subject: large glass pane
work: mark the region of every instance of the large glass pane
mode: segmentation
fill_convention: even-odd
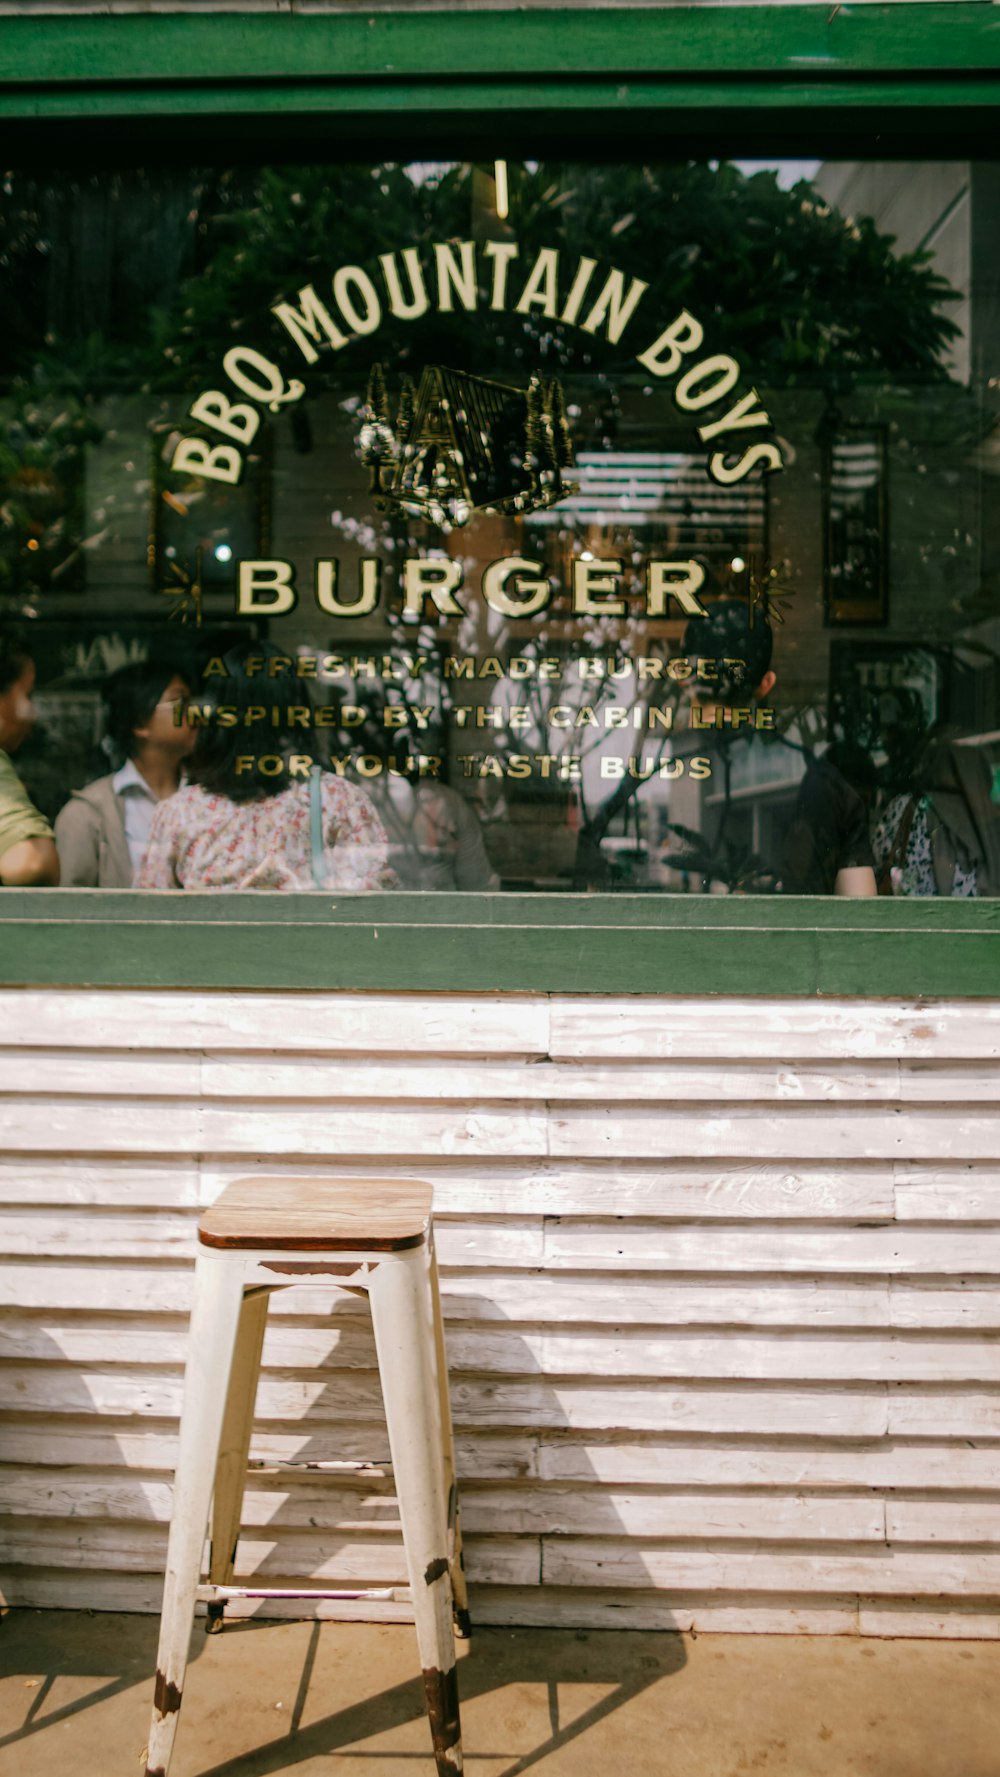
[[[9,172],[0,201],[0,750],[0,875],[45,882],[45,822],[55,822],[64,881],[94,886],[695,892],[978,894],[1000,893],[998,205],[998,166],[965,162],[447,163]],[[18,874],[25,841],[37,873]]]

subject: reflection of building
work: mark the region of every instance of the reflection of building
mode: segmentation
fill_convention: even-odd
[[[973,353],[971,293],[974,227],[985,220],[980,213],[984,179],[989,182],[990,172],[967,161],[940,161],[931,165],[902,160],[889,162],[823,161],[812,181],[818,193],[847,218],[870,217],[878,229],[894,237],[897,256],[917,252],[932,253],[936,272],[961,294],[961,301],[948,305],[948,315],[961,330],[946,355],[950,368],[961,383],[969,380]]]

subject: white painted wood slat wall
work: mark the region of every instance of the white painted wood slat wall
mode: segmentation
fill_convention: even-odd
[[[0,991],[0,1559],[9,1603],[158,1610],[186,1337],[195,1219],[226,1182],[261,1163],[303,1176],[344,1167],[364,1176],[421,1174],[433,1180],[474,1611],[483,1622],[1000,1637],[1000,1005],[451,995]],[[240,1554],[242,1571],[280,1580],[399,1581],[404,1572],[391,1484],[279,1469],[277,1462],[386,1453],[373,1343],[364,1302],[302,1286],[273,1298]],[[325,1605],[323,1615],[405,1614],[391,1607]]]

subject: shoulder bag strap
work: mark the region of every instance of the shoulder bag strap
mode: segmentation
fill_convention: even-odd
[[[323,830],[322,789],[322,773],[320,765],[313,765],[310,774],[310,835],[311,867],[314,886],[319,889],[327,887]]]
[[[894,867],[904,865],[911,832],[918,806],[918,797],[911,796],[906,807],[903,811],[894,836],[890,851],[877,878],[877,891],[879,895],[893,895],[892,871]]]

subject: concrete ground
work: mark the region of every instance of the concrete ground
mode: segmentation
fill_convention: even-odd
[[[459,1659],[466,1767],[472,1777],[510,1777],[536,1770],[544,1777],[918,1777],[1000,1777],[1000,1643],[909,1641],[491,1629],[478,1631]],[[408,1627],[250,1622],[210,1638],[196,1625],[173,1777],[434,1777],[413,1636]],[[0,1625],[0,1772],[5,1777],[135,1777],[141,1772],[158,1624],[153,1617],[15,1610]]]

